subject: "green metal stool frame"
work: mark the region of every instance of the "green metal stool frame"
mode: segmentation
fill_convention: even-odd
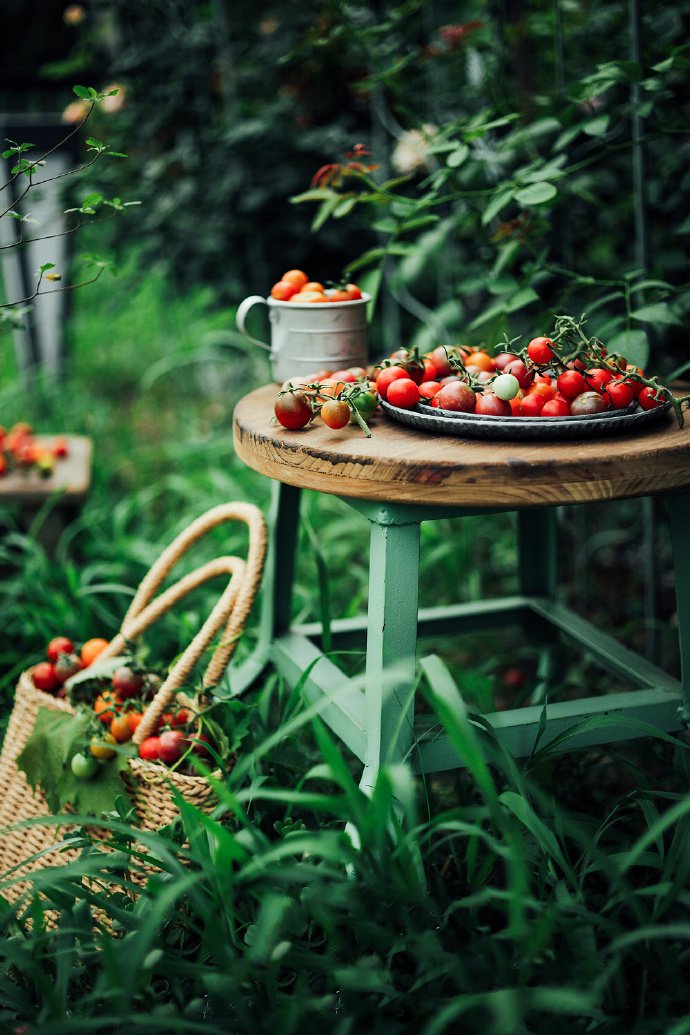
[[[690,525],[690,491],[666,494],[671,524],[683,684],[556,600],[556,508],[517,510],[518,595],[417,611],[421,521],[504,512],[451,507],[424,507],[339,497],[371,522],[368,616],[333,621],[333,644],[343,647],[366,640],[365,689],[358,688],[322,651],[318,643],[322,631],[319,623],[291,626],[291,600],[299,524],[300,488],[276,482],[270,520],[272,532],[265,577],[259,642],[255,654],[233,677],[233,690],[243,692],[270,659],[292,686],[305,675],[303,693],[310,702],[323,702],[320,714],[329,727],[363,763],[362,787],[372,786],[382,764],[407,758],[415,771],[429,773],[460,767],[463,763],[444,734],[427,735],[422,717],[415,718],[411,689],[415,684],[417,636],[450,634],[529,620],[562,631],[579,643],[609,671],[639,687],[630,691],[547,704],[543,743],[586,718],[602,714],[622,720],[605,728],[581,731],[567,742],[568,749],[637,736],[629,718],[669,731],[680,728],[689,709],[687,676],[690,671],[690,552],[684,545],[685,531]],[[532,705],[485,716],[506,748],[515,756],[528,756],[536,743],[544,706]],[[538,549],[542,563],[536,569],[526,561]]]

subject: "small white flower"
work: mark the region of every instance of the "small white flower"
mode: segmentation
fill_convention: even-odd
[[[399,138],[391,157],[392,166],[400,173],[406,175],[429,171],[430,165],[429,161],[430,157],[429,145],[431,140],[436,132],[436,127],[426,123],[420,130],[415,129],[403,132]]]

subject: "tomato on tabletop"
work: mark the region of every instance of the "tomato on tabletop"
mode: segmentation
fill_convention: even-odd
[[[321,418],[326,425],[332,429],[341,429],[350,423],[351,411],[346,401],[337,399],[329,399],[323,405],[320,412]]]
[[[311,404],[306,394],[300,390],[288,391],[279,394],[274,405],[274,414],[277,421],[285,428],[289,430],[297,430],[305,427],[313,419],[313,412]]]
[[[401,366],[395,366],[385,367],[379,374],[376,379],[376,389],[380,397],[385,400],[387,397],[388,388],[395,380],[402,379],[406,379],[411,380],[406,370]]]

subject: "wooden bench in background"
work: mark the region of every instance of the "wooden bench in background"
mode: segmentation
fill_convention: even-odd
[[[5,511],[18,510],[20,515],[20,528],[27,530],[42,508],[48,504],[46,516],[38,531],[39,542],[48,550],[52,550],[68,523],[76,517],[89,492],[91,482],[92,442],[88,437],[72,435],[60,435],[67,445],[67,455],[57,461],[53,473],[44,477],[35,469],[9,471],[0,478],[0,522]],[[56,436],[42,435],[37,437],[39,444],[50,445]]]

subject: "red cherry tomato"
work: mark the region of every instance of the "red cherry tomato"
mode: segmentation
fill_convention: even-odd
[[[635,397],[635,393],[631,382],[621,378],[622,379],[613,379],[606,384],[604,395],[608,397],[614,409],[625,409],[632,403]]]
[[[184,734],[179,730],[175,729],[162,732],[158,739],[158,756],[160,760],[167,764],[173,764],[180,759],[186,748],[186,740]]]
[[[411,409],[419,402],[420,394],[417,384],[410,379],[397,379],[388,386],[387,395],[387,400],[390,404],[403,409]]]
[[[378,394],[382,399],[386,399],[389,386],[396,380],[401,379],[412,380],[406,370],[401,366],[394,365],[383,369],[378,375],[376,379],[376,389]]]
[[[307,394],[298,390],[293,391],[287,391],[279,394],[274,405],[274,414],[279,423],[288,430],[296,430],[305,427],[312,418],[313,412]]]
[[[67,637],[63,636],[55,636],[47,645],[46,653],[48,660],[54,663],[61,653],[72,654],[76,651],[73,641]]]
[[[551,398],[553,399],[546,400],[542,408],[540,416],[545,417],[561,417],[571,415],[570,403],[565,399]]]
[[[528,345],[527,350],[530,359],[535,363],[541,365],[550,363],[554,356],[553,340],[542,336],[532,339]]]
[[[529,371],[523,361],[519,359],[514,359],[503,368],[503,372],[510,373],[516,377],[520,385],[520,389],[528,389],[534,378],[534,371]]]
[[[658,407],[662,405],[667,401],[661,393],[657,394],[657,389],[649,386],[643,387],[638,396],[638,403],[643,410],[650,410]]]
[[[441,389],[443,387],[440,382],[433,380],[423,381],[419,386],[420,397],[427,399],[432,399]]]
[[[584,376],[578,370],[572,369],[561,373],[557,380],[557,386],[562,395],[569,399],[573,398],[585,391],[587,387]]]
[[[540,393],[531,391],[522,398],[521,415],[528,417],[539,417],[547,399]]]
[[[32,671],[32,677],[35,687],[39,690],[48,693],[52,693],[59,689],[61,683],[56,673],[54,665],[50,662],[45,661],[37,664]]]
[[[436,395],[433,400],[440,408],[456,412],[475,412],[477,401],[477,394],[466,384],[458,379],[447,383]]]
[[[501,416],[512,416],[512,409],[509,401],[501,399],[492,392],[485,392],[477,396],[476,407],[475,412],[482,415]]]
[[[604,368],[592,368],[587,370],[584,376],[589,390],[593,390],[602,393],[608,382],[612,380],[613,376],[611,372]]]
[[[152,736],[143,740],[139,746],[139,755],[142,759],[151,760],[159,760],[159,750],[160,738],[157,736]]]

